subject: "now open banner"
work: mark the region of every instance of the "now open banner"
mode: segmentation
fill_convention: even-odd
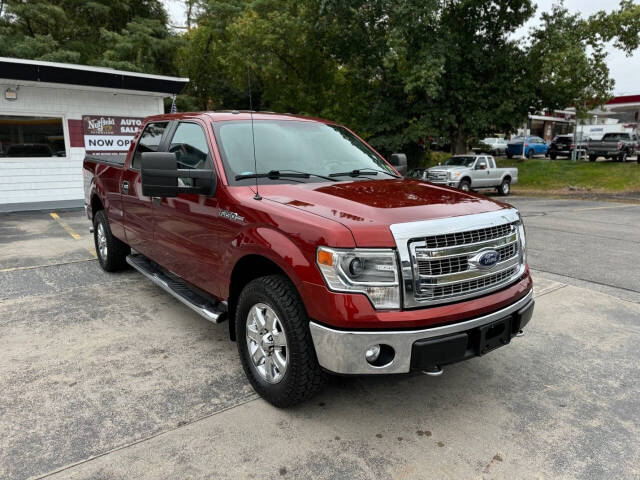
[[[90,154],[101,153],[123,153],[128,151],[129,147],[142,123],[144,117],[97,116],[92,115],[82,116],[85,152]]]

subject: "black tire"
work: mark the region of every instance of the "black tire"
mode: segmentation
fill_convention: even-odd
[[[589,155],[589,161],[591,162],[595,162],[597,158],[595,155]]]
[[[619,161],[624,162],[628,161],[627,160],[627,152],[622,152],[619,157]]]
[[[108,220],[104,210],[100,210],[95,213],[93,221],[94,229],[94,243],[98,260],[102,269],[108,272],[113,272],[127,268],[126,258],[131,251],[129,246],[114,236],[111,232]],[[99,237],[104,231],[104,241],[106,246],[106,250],[100,247],[100,242]]]
[[[327,375],[320,369],[309,328],[309,321],[305,309],[293,284],[283,275],[270,275],[255,279],[245,286],[238,299],[235,318],[236,342],[244,371],[255,391],[270,403],[279,408],[289,407],[307,400],[317,394],[325,384]],[[275,312],[286,338],[286,369],[281,379],[276,383],[271,383],[261,376],[250,355],[247,340],[247,321],[250,311],[256,304],[263,304],[269,307]]]
[[[469,180],[468,179],[465,179],[461,180],[458,186],[458,189],[465,191],[470,191],[471,189],[471,184]]]
[[[555,160],[557,158],[556,154],[550,154],[550,156],[551,160]]]
[[[529,149],[526,153],[526,155],[527,159],[532,159],[533,157],[533,149]]]
[[[512,159],[513,157],[513,155],[508,153],[506,155],[508,159]]]
[[[505,196],[509,195],[510,191],[510,179],[506,178],[502,181],[502,182],[497,188],[498,193],[503,196]]]

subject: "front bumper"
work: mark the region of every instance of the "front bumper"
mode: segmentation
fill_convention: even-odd
[[[448,180],[426,180],[429,182],[433,184],[447,186],[457,188],[459,184],[459,180],[450,180],[446,179]]]
[[[481,355],[496,347],[478,349],[478,338],[485,335],[485,327],[496,322],[505,320],[509,330],[500,337],[500,345],[505,344],[528,323],[532,315],[534,303],[532,290],[529,293],[514,303],[495,312],[461,322],[419,330],[395,331],[351,331],[337,330],[310,321],[310,329],[319,363],[326,370],[341,374],[387,374],[406,373],[412,370],[425,370],[433,367],[457,362],[477,355]],[[371,365],[365,358],[365,351],[375,344],[389,346],[393,352],[393,358],[386,364],[379,366]]]

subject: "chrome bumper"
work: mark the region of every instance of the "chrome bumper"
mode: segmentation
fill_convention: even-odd
[[[472,330],[508,316],[528,306],[533,301],[533,293],[531,290],[526,296],[511,305],[493,313],[454,324],[417,330],[403,331],[345,331],[333,329],[310,321],[310,329],[319,363],[326,370],[341,374],[386,374],[405,373],[410,372],[413,343],[419,340],[442,336]],[[386,365],[378,367],[369,364],[365,358],[365,351],[374,344],[390,345],[396,353],[392,361]]]

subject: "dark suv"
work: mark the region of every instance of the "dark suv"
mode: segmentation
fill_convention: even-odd
[[[552,141],[548,152],[551,159],[554,160],[558,157],[562,156],[563,157],[571,158],[572,152],[574,148],[573,135],[557,135]]]

